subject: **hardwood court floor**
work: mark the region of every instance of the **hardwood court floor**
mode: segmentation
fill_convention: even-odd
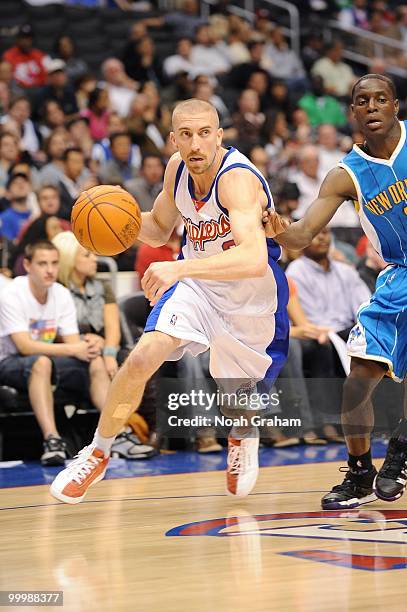
[[[373,502],[359,512],[319,512],[319,497],[339,476],[336,462],[262,468],[254,494],[240,501],[224,495],[224,474],[220,471],[104,480],[91,491],[85,501],[75,507],[61,504],[49,497],[47,485],[0,489],[1,526],[0,539],[0,590],[64,590],[64,610],[77,612],[92,610],[159,612],[254,611],[317,611],[378,610],[383,607],[405,611],[407,590],[407,506],[407,499],[391,504]]]

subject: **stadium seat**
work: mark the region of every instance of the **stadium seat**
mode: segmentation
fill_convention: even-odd
[[[121,312],[123,313],[128,329],[130,332],[133,343],[134,343],[135,339],[139,337],[140,328],[143,329],[150,311],[149,303],[145,296],[143,291],[140,291],[133,294],[123,297],[118,300],[118,304]]]
[[[19,17],[20,15],[24,15],[25,12],[23,4],[18,0],[2,0],[0,3],[0,14],[1,26],[4,18],[12,19],[15,17]]]
[[[37,21],[47,20],[63,15],[64,11],[64,7],[60,4],[49,4],[42,6],[34,6],[30,4],[25,2],[24,5],[24,10],[26,10],[29,17],[29,22],[33,23]],[[10,0],[8,1],[14,4],[18,4],[14,0]]]

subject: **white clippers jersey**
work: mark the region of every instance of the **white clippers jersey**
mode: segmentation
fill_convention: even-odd
[[[268,198],[268,207],[274,210],[274,205],[271,193],[266,180],[248,158],[234,148],[230,148],[224,156],[222,163],[207,195],[200,201],[195,200],[193,182],[185,163],[181,161],[176,174],[174,193],[176,205],[183,219],[185,227],[180,257],[187,259],[206,258],[226,250],[234,246],[227,209],[223,207],[218,194],[218,180],[224,173],[233,168],[246,168],[257,176]],[[265,277],[228,281],[205,280],[185,278],[181,281],[195,290],[198,295],[203,293],[213,306],[219,311],[229,315],[268,316],[285,307],[288,299],[287,285],[284,274],[276,262],[281,254],[281,248],[275,241],[268,239],[269,266]]]

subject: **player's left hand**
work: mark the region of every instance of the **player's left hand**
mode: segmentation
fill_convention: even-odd
[[[174,284],[180,279],[180,271],[179,262],[175,261],[176,262],[157,262],[150,264],[141,281],[141,285],[146,297],[152,306],[156,304],[163,294]]]
[[[266,209],[262,215],[262,220],[267,238],[273,238],[278,235],[286,231],[290,224],[290,221],[286,218],[273,211]]]

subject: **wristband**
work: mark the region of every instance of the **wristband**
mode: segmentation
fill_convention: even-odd
[[[110,356],[116,358],[118,353],[118,349],[115,347],[110,346],[106,346],[103,350],[103,356]]]

